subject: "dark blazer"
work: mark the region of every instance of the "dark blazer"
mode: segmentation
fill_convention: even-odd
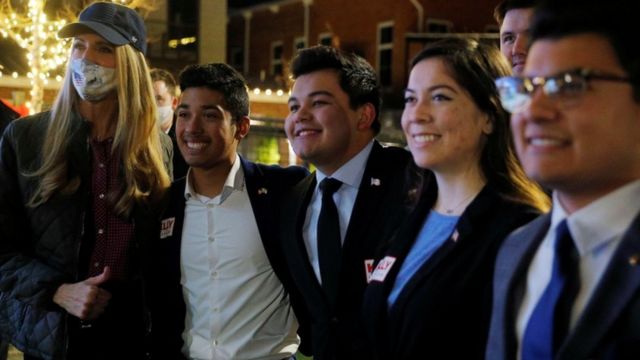
[[[150,259],[148,278],[150,285],[149,307],[151,311],[152,325],[152,338],[153,358],[162,359],[182,359],[181,349],[183,345],[182,334],[184,327],[186,312],[181,285],[180,256],[181,238],[184,218],[185,202],[184,194],[186,182],[186,176],[171,184],[169,204],[162,217],[165,229],[170,219],[174,219],[172,235],[157,240],[150,248]],[[305,168],[297,167],[283,168],[252,163],[241,158],[241,163],[244,173],[246,186],[262,241],[268,258],[276,274],[287,290],[291,288],[291,281],[286,269],[277,238],[278,230],[278,211],[283,192],[305,177],[308,173]]]
[[[305,353],[311,352],[316,360],[343,358],[366,358],[367,350],[362,347],[362,330],[359,319],[363,292],[367,284],[366,261],[372,264],[386,244],[386,241],[407,213],[404,202],[406,196],[405,179],[405,171],[411,159],[409,153],[403,149],[390,147],[386,148],[375,142],[367,163],[343,244],[339,286],[335,309],[331,309],[321,286],[316,277],[309,261],[302,234],[302,228],[311,196],[316,187],[315,174],[310,175],[294,187],[284,204],[283,213],[283,235],[282,239],[287,263],[295,284],[302,295],[305,305],[304,309],[297,309],[296,314],[306,312],[311,323],[312,350],[309,343],[303,340],[301,351]]]
[[[539,214],[534,208],[504,199],[491,185],[486,185],[461,216],[452,237],[444,243],[407,283],[392,307],[388,309],[387,300],[400,269],[436,200],[438,187],[432,179],[426,186],[416,209],[398,231],[386,255],[397,258],[383,281],[372,281],[366,290],[363,311],[369,343],[378,359],[414,359],[422,356],[437,359],[479,359],[483,357],[489,325],[491,302],[491,283],[495,257],[502,241],[514,229],[530,221]]]
[[[640,359],[640,216],[637,216],[626,232],[577,323],[559,350],[556,359]],[[490,332],[486,354],[487,359],[517,359],[517,342],[515,328],[516,317],[524,294],[524,286],[530,262],[549,228],[551,214],[539,218],[525,227],[515,232],[505,241],[497,257],[494,281],[494,297]]]

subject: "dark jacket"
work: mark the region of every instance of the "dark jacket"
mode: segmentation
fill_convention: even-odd
[[[499,247],[505,237],[514,229],[533,219],[539,213],[533,208],[504,199],[490,184],[486,185],[461,216],[452,235],[412,277],[388,311],[387,300],[402,265],[436,200],[438,188],[434,180],[427,186],[416,209],[398,231],[386,255],[396,259],[383,281],[372,281],[367,288],[363,308],[363,316],[369,341],[377,359],[414,359],[421,356],[437,359],[482,359],[489,326],[491,303],[491,289],[494,260]]]
[[[640,261],[640,214],[636,214],[632,223],[624,232],[619,243],[579,318],[559,348],[555,356],[555,360],[592,359],[616,360],[623,359],[640,359]],[[494,294],[490,332],[487,344],[486,359],[504,360],[517,359],[518,342],[516,332],[516,318],[526,292],[525,286],[529,267],[551,224],[551,213],[540,217],[526,226],[513,233],[506,239],[497,256],[494,278]]]
[[[182,334],[184,330],[186,312],[181,283],[180,251],[185,207],[184,193],[186,184],[186,176],[172,183],[168,207],[162,215],[163,223],[172,222],[171,235],[158,237],[151,247],[149,281],[149,298],[152,320],[153,359],[183,359],[181,349],[183,345]],[[252,163],[241,158],[247,190],[265,252],[275,273],[289,292],[291,302],[296,302],[299,296],[291,293],[292,288],[290,277],[285,266],[278,238],[278,214],[283,193],[307,175],[306,169],[299,167],[283,168]]]
[[[0,143],[0,334],[25,353],[45,359],[65,359],[68,338],[67,327],[70,316],[52,300],[55,292],[61,284],[82,281],[78,278],[80,245],[84,234],[84,222],[90,189],[91,157],[87,141],[90,126],[78,117],[74,122],[75,126],[67,154],[69,176],[80,175],[81,183],[79,190],[69,195],[56,194],[49,201],[34,208],[26,206],[36,188],[38,179],[24,174],[38,168],[41,160],[41,151],[50,115],[48,111],[13,122],[7,129]],[[131,217],[135,227],[132,256],[136,265],[141,249],[156,227],[157,218],[151,210],[136,206]],[[135,285],[137,302],[129,304],[132,309],[140,309],[139,319],[143,318],[141,275],[134,266],[129,283]],[[140,333],[144,334],[145,326],[140,323]]]
[[[360,321],[362,297],[367,284],[367,268],[382,252],[389,237],[401,222],[407,213],[405,206],[407,191],[405,184],[406,169],[411,160],[410,154],[403,149],[391,147],[384,148],[376,141],[368,159],[343,244],[338,294],[335,308],[331,308],[323,290],[310,264],[302,234],[302,230],[311,196],[316,186],[314,173],[296,185],[284,203],[282,224],[284,253],[295,284],[303,297],[305,307],[295,313],[307,313],[311,323],[311,334],[312,344],[303,341],[301,350],[307,354],[311,345],[311,352],[316,360],[343,358],[366,358],[369,351],[362,343],[363,330]]]
[[[19,116],[20,115],[8,106],[1,100],[0,101],[0,136],[3,134],[4,130],[9,124],[12,121],[18,118]]]

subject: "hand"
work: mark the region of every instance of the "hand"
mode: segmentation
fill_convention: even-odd
[[[53,297],[53,301],[64,309],[70,314],[77,317],[82,320],[93,320],[99,317],[104,311],[111,297],[111,293],[98,287],[110,279],[110,270],[107,265],[101,274],[87,279],[81,282],[70,284],[64,284],[59,287]]]

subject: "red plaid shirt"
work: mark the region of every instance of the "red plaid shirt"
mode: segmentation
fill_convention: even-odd
[[[134,231],[134,225],[129,221],[124,220],[116,216],[108,202],[109,194],[119,189],[120,181],[118,177],[119,165],[119,158],[111,155],[113,139],[109,139],[102,141],[90,140],[93,158],[92,165],[91,189],[93,221],[93,228],[95,240],[89,263],[88,276],[100,275],[105,266],[110,266],[112,280],[125,280],[127,276],[131,242]]]

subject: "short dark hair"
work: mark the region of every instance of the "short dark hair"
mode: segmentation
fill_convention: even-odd
[[[498,24],[502,25],[507,12],[514,9],[518,9],[535,8],[537,1],[535,0],[503,0],[495,7],[494,12],[494,17]]]
[[[315,46],[298,51],[297,56],[292,60],[291,71],[294,80],[300,76],[321,70],[335,70],[338,75],[340,87],[349,96],[350,106],[354,109],[367,103],[371,103],[375,109],[375,118],[371,125],[374,134],[378,134],[380,130],[379,114],[381,101],[380,94],[380,90],[375,70],[365,59],[352,53],[348,53],[329,46]]]
[[[234,69],[228,65],[221,63],[208,63],[210,64],[190,65],[184,68],[179,76],[180,89],[184,92],[187,89],[193,87],[204,87],[218,92],[222,94],[226,106],[232,115],[234,120],[238,121],[245,116],[249,116],[249,98],[248,89],[244,77]]]
[[[158,81],[163,81],[172,96],[177,96],[177,84],[175,79],[172,74],[168,71],[163,69],[157,68],[153,68],[155,69],[150,70],[150,75],[153,82]]]
[[[502,106],[495,83],[496,78],[511,75],[510,67],[500,52],[497,47],[467,38],[449,38],[428,44],[411,62],[412,69],[419,63],[428,59],[438,59],[442,61],[448,71],[448,75],[455,80],[457,84],[467,92],[479,110],[488,116],[493,126],[493,131],[487,136],[487,140],[480,157],[480,167],[484,175],[502,195],[513,200],[544,210],[548,209],[548,200],[538,185],[530,181],[525,174],[515,154],[509,122],[509,115]]]
[[[640,24],[636,18],[640,10],[640,5],[637,0],[619,0],[610,5],[604,6],[600,1],[590,0],[584,0],[578,4],[568,1],[554,0],[552,1],[542,1],[534,15],[531,30],[531,43],[543,39],[559,39],[567,36],[588,33],[599,35],[607,39],[611,45],[621,66],[626,72],[632,83],[635,101],[640,103],[640,48],[637,44],[637,36],[640,32]]]

